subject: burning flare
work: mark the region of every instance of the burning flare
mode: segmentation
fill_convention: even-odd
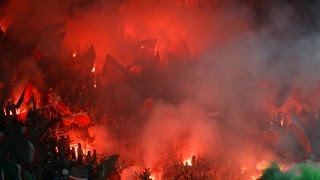
[[[73,52],[72,55],[73,58],[77,57],[77,52]]]

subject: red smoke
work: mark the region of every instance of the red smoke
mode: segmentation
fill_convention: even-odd
[[[276,144],[287,150],[291,148],[291,142],[277,133],[274,129],[264,131],[265,126],[271,124],[265,116],[269,113],[300,113],[303,109],[309,112],[318,110],[320,103],[318,70],[320,63],[308,59],[318,59],[319,37],[290,37],[300,33],[278,30],[296,29],[296,24],[291,21],[290,11],[276,12],[270,14],[272,22],[263,26],[255,27],[255,14],[246,3],[219,3],[215,1],[203,1],[203,6],[195,1],[151,1],[145,2],[133,0],[120,2],[110,1],[91,1],[86,4],[82,4],[75,1],[20,1],[14,0],[3,7],[5,13],[0,15],[0,25],[9,39],[23,47],[29,47],[24,53],[34,58],[14,57],[17,68],[11,68],[21,76],[33,75],[35,88],[40,91],[48,88],[43,76],[47,71],[38,67],[43,57],[55,63],[67,62],[71,67],[63,67],[80,76],[84,73],[77,69],[83,56],[90,47],[94,47],[95,54],[93,67],[88,67],[93,78],[91,87],[95,88],[93,95],[92,119],[108,122],[104,125],[91,127],[90,136],[95,137],[93,145],[99,152],[109,154],[120,153],[123,158],[134,162],[131,169],[127,170],[124,174],[143,167],[151,167],[157,176],[164,173],[164,169],[175,157],[186,161],[194,155],[204,156],[213,162],[219,158],[227,168],[230,159],[236,168],[256,169],[257,162],[281,159],[265,144]],[[19,78],[11,96],[16,100],[25,80]],[[152,43],[156,39],[155,49],[139,45],[143,41],[148,39]],[[55,80],[60,81],[65,80],[64,74],[59,74]],[[300,129],[296,127],[292,128],[302,137]],[[268,142],[259,144],[260,138]],[[88,119],[84,118],[82,122],[87,125]],[[106,89],[100,89],[99,84]]]

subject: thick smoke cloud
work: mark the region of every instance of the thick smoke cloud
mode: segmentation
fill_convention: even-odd
[[[261,127],[265,120],[262,114],[269,110],[271,102],[284,88],[287,94],[297,92],[295,98],[309,102],[314,110],[318,109],[320,104],[318,71],[320,64],[318,60],[320,39],[316,30],[319,26],[316,20],[318,16],[316,8],[320,6],[314,2],[283,1],[276,3],[269,1],[246,1],[222,3],[209,2],[202,8],[195,5],[177,6],[167,1],[154,1],[142,2],[133,0],[120,2],[106,1],[44,1],[38,0],[18,2],[11,0],[1,8],[5,10],[1,17],[0,22],[6,22],[8,37],[16,40],[18,44],[39,44],[40,48],[51,56],[60,57],[64,54],[76,51],[84,51],[93,43],[97,54],[96,63],[102,65],[107,52],[124,64],[131,63],[134,59],[133,41],[149,38],[158,38],[156,48],[160,51],[164,68],[160,70],[145,73],[146,81],[142,82],[143,91],[128,84],[118,87],[129,96],[130,107],[142,105],[144,100],[150,97],[154,99],[155,103],[151,111],[146,117],[129,119],[123,125],[136,143],[133,150],[120,150],[141,166],[147,166],[163,169],[162,159],[169,159],[178,154],[183,154],[183,158],[199,154],[214,158],[223,152],[233,159],[235,164],[248,164],[253,165],[264,158],[278,158],[262,147],[256,147],[255,136],[261,134]],[[181,38],[189,45],[191,56],[181,59],[167,58],[170,51],[176,50],[172,42]],[[117,141],[108,128],[97,127],[99,137],[107,137],[108,141],[102,151],[113,152]],[[56,22],[63,22],[57,31],[44,32],[45,27]],[[223,114],[223,119],[209,117],[210,112]],[[100,91],[98,97],[105,98],[105,93]],[[113,96],[122,97],[120,91]],[[188,145],[175,144],[181,141]],[[59,39],[59,35],[63,35],[63,40]],[[23,61],[16,56],[16,61]],[[102,142],[103,138],[96,141]]]
[[[282,180],[286,179],[290,180],[295,179],[299,180],[300,179],[316,179],[320,177],[319,168],[319,164],[314,162],[309,162],[307,163],[302,163],[291,167],[285,171],[281,171],[281,168],[275,163],[272,164],[271,167],[265,170],[260,180],[267,180],[265,179],[272,180]]]

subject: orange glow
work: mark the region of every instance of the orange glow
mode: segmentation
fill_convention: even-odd
[[[192,164],[192,158],[191,158],[184,160],[183,163],[186,164],[187,163],[190,167]]]
[[[91,72],[94,73],[96,70],[95,66],[93,67]]]
[[[6,31],[9,25],[9,24],[10,23],[5,20],[0,20],[0,28],[4,31],[2,32],[6,33]]]
[[[136,29],[132,26],[128,26],[128,25],[124,27],[125,35],[124,33],[125,38],[132,37],[134,37],[136,33],[135,30]]]
[[[241,174],[243,174],[247,171],[247,167],[246,169],[245,167],[241,169]]]
[[[271,163],[268,161],[262,160],[264,161],[259,161],[261,162],[257,163],[256,168],[257,170],[262,171],[268,168],[269,166],[270,168]]]
[[[73,52],[72,55],[73,58],[77,57],[77,52]]]
[[[95,89],[97,86],[96,82],[96,78],[94,76],[94,84],[93,85]],[[91,72],[94,73],[96,72],[96,68],[94,64],[94,67],[93,67]]]
[[[78,145],[76,144],[71,144],[70,146],[69,144],[70,148],[71,151],[74,146],[75,149],[76,158],[78,158]]]
[[[130,72],[131,72],[135,74],[140,74],[144,71],[143,70],[141,66],[134,66],[130,68]]]
[[[150,179],[155,180],[156,180],[155,176],[153,175],[151,175]]]
[[[88,143],[83,143],[83,141],[74,141],[76,142],[80,142],[82,144],[82,148],[84,155],[87,155],[88,151],[90,151],[90,147]],[[69,145],[70,149],[71,151],[73,147],[75,148],[76,158],[78,157],[78,143],[73,143],[75,144],[71,144]]]

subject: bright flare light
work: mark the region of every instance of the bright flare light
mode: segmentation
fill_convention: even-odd
[[[93,67],[91,72],[94,73],[96,70],[95,66]]]
[[[187,159],[183,161],[184,165],[187,163],[190,167],[192,164],[192,158],[188,158],[190,159]]]
[[[77,159],[78,157],[78,145],[76,144],[72,144],[70,145],[70,149],[71,151],[74,146],[75,149],[75,154]]]

